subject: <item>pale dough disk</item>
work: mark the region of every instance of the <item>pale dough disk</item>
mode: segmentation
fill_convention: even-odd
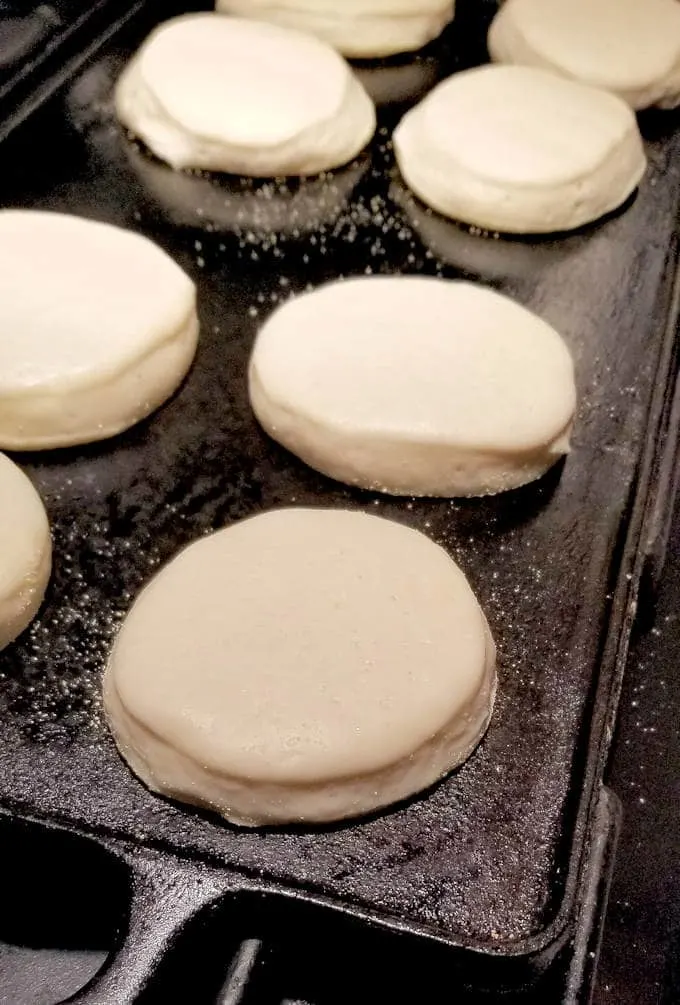
[[[680,104],[680,4],[675,0],[506,0],[492,23],[488,36],[489,53],[496,62],[542,67],[563,75],[615,93],[637,110],[651,106],[671,108]]]
[[[478,496],[515,488],[540,476],[567,451],[576,402],[573,363],[564,341],[548,324],[504,296],[471,283],[420,277],[372,277],[333,283],[286,303],[271,316],[257,336],[250,364],[249,387],[252,408],[265,431],[312,467],[347,484],[401,495]]]
[[[30,480],[8,457],[0,452],[0,651],[14,640],[33,620],[42,602],[50,575],[52,550],[49,523],[42,501]]]
[[[491,231],[511,233],[548,233],[575,229],[619,207],[636,188],[645,171],[646,160],[635,116],[628,105],[616,96],[537,68],[495,65],[464,71],[445,80],[402,119],[393,136],[396,158],[405,181],[424,202],[445,216]]]
[[[454,16],[454,0],[217,0],[217,10],[246,17],[260,19],[298,29],[320,37],[348,57],[361,58],[383,57],[398,53],[417,50],[438,36]]]
[[[383,518],[341,510],[284,509],[253,517],[192,544],[158,574],[136,600],[115,642],[104,681],[104,706],[120,751],[138,776],[154,791],[215,810],[231,821],[244,826],[329,821],[364,814],[415,794],[438,780],[469,756],[488,726],[496,687],[495,648],[484,616],[464,576],[445,551],[419,532]]]
[[[147,238],[110,225],[56,213],[22,210],[0,210],[0,326],[4,334],[0,342],[0,448],[32,451],[103,440],[133,425],[162,404],[181,382],[193,360],[198,334],[194,284],[173,260]]]
[[[114,98],[119,119],[159,157],[175,168],[204,169],[256,177],[316,174],[348,163],[366,146],[375,131],[375,106],[343,58],[323,41],[293,30],[260,22],[203,13],[174,18],[153,30],[118,80]]]

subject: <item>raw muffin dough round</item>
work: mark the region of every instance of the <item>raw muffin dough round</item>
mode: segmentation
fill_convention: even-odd
[[[502,295],[471,283],[420,277],[373,277],[333,283],[286,303],[273,314],[257,336],[250,364],[250,399],[257,418],[268,433],[312,467],[345,483],[394,494],[426,496],[477,496],[515,488],[540,476],[568,451],[576,400],[572,358],[560,336],[545,322]]]
[[[51,571],[51,541],[49,523],[42,501],[30,480],[10,459],[0,452],[0,651],[13,641],[33,620],[43,599]]]
[[[398,53],[417,50],[439,35],[454,16],[454,0],[217,0],[216,6],[218,11],[259,19],[298,29],[320,37],[347,56],[357,58],[383,57]]]
[[[26,210],[1,210],[0,215],[0,326],[5,334],[0,341],[0,448],[34,451],[102,440],[130,427],[156,409],[174,392],[192,363],[198,334],[194,284],[167,254],[146,238],[110,225],[61,214]]]
[[[456,74],[437,86],[419,105],[405,115],[394,134],[395,153],[405,181],[424,202],[446,216],[491,231],[511,233],[544,233],[566,231],[586,224],[619,207],[636,188],[645,171],[646,160],[635,116],[628,105],[616,96],[539,69],[513,66],[486,66]]]
[[[364,148],[374,133],[376,121],[374,105],[344,59],[321,40],[284,27],[202,12],[173,19],[155,28],[125,69],[116,87],[115,101],[118,118],[160,158],[175,168],[205,169],[257,177],[316,174],[346,164]]]
[[[542,67],[563,75],[615,93],[637,110],[651,106],[670,108],[680,104],[680,4],[675,0],[506,0],[493,21],[488,36],[490,57],[498,62]]]
[[[379,517],[339,510],[284,509],[253,517],[190,545],[155,577],[135,602],[115,641],[104,683],[105,710],[120,751],[138,776],[154,791],[215,810],[242,826],[329,821],[364,814],[415,794],[439,779],[468,757],[485,732],[491,714],[495,689],[495,649],[485,618],[464,576],[445,551],[419,532]]]

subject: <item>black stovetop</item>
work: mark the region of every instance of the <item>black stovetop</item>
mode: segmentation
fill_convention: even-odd
[[[680,530],[680,504],[676,506],[665,571],[653,621],[633,647],[619,711],[619,723],[608,782],[623,803],[624,818],[617,854],[594,1000],[597,1005],[676,1005],[680,1000],[680,830],[677,811],[680,803]]]

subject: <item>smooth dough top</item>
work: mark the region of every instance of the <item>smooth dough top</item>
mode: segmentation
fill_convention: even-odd
[[[420,127],[429,141],[444,155],[478,178],[510,188],[535,187],[555,188],[579,178],[588,179],[604,161],[614,155],[636,124],[630,108],[616,96],[563,78],[543,70],[525,67],[496,65],[477,68],[456,74],[437,86],[410,115],[420,117]]]
[[[50,533],[48,520],[41,498],[29,478],[4,454],[0,452],[0,612],[5,600],[9,600],[24,591],[27,577],[37,572],[50,545]],[[0,624],[0,638],[3,633]]]
[[[553,69],[576,79],[619,93],[638,108],[664,99],[667,86],[671,88],[670,99],[680,97],[680,4],[675,0],[507,0],[500,9],[489,32],[489,47],[492,57],[502,62],[531,64]]]
[[[162,739],[210,770],[254,781],[301,784],[365,775],[409,757],[476,701],[488,668],[489,635],[484,616],[464,576],[445,551],[421,533],[394,522],[360,513],[338,510],[285,509],[250,518],[189,546],[155,577],[135,602],[115,642],[107,673],[125,712]]]
[[[323,38],[346,55],[352,57],[379,57],[420,48],[439,34],[454,15],[454,0],[216,0],[217,10],[246,17],[257,18],[300,29]]]
[[[235,146],[268,148],[281,145],[322,121],[334,119],[341,111],[353,75],[344,59],[323,41],[298,31],[258,21],[203,13],[178,17],[163,24],[150,35],[137,56],[138,69],[150,91],[172,119],[190,133],[212,141],[227,142]]]
[[[169,256],[148,239],[115,226],[51,212],[3,209],[0,213],[0,322],[4,334],[0,342],[0,395],[21,394],[35,389],[80,387],[117,372],[176,336],[179,328],[188,323],[195,309],[195,288],[191,280]]]
[[[436,10],[450,2],[450,0],[342,0],[342,12],[353,19],[372,18],[376,16],[400,18]],[[294,10],[307,11],[316,14],[324,14],[330,18],[339,16],[338,11],[340,5],[337,0],[241,0],[244,5],[274,7],[284,10]]]
[[[285,408],[288,403],[304,411],[309,420],[336,424],[344,430],[395,436],[402,440],[453,441],[459,446],[496,452],[529,450],[565,432],[574,415],[576,403],[573,362],[566,344],[554,329],[531,312],[502,295],[476,284],[425,277],[367,277],[333,283],[286,303],[275,312],[257,336],[251,364],[269,399]]]

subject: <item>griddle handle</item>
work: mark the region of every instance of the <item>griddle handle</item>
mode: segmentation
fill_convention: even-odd
[[[168,859],[137,850],[128,862],[132,873],[132,896],[128,926],[122,942],[104,967],[83,989],[66,1001],[75,1005],[133,1005],[148,987],[165,955],[170,951],[179,933],[194,914],[217,897],[223,887],[209,872],[178,861],[176,868],[168,868]]]

